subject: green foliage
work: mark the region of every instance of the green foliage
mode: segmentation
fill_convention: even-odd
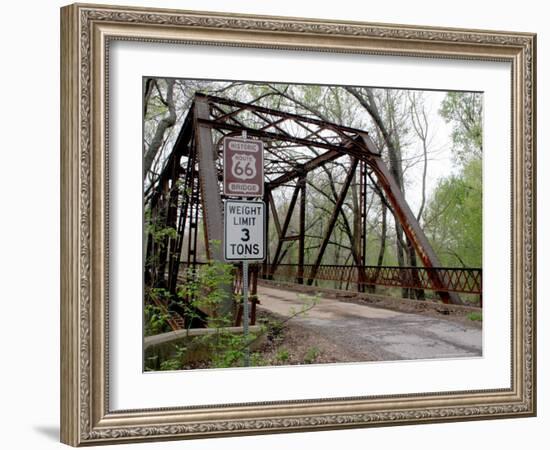
[[[463,163],[468,161],[472,158],[480,158],[482,151],[482,96],[478,93],[448,92],[441,106],[440,113],[447,123],[451,123],[453,126],[452,138],[458,161]]]
[[[231,333],[226,331],[219,330],[214,336],[208,336],[212,364],[213,368],[222,368],[243,366],[244,351],[246,347],[246,343],[244,335]]]
[[[150,288],[145,291],[144,321],[145,331],[145,336],[149,336],[169,331],[170,330],[168,322],[169,316],[163,309],[156,305],[151,301],[167,298],[168,293],[165,289],[159,288]]]
[[[290,354],[288,350],[286,348],[283,348],[279,349],[275,357],[276,361],[283,364],[287,362],[290,358]]]
[[[148,276],[147,281],[149,287],[155,287],[158,282],[158,270],[161,265],[160,257],[162,253],[161,250],[166,248],[170,240],[175,240],[177,237],[177,229],[165,226],[165,221],[162,215],[152,217],[150,210],[146,208],[144,215],[144,236],[149,240],[148,245],[155,249],[149,254],[145,262],[146,270]]]
[[[308,85],[303,87],[303,100],[302,100],[304,104],[309,105],[318,106],[320,100],[322,96],[322,91],[324,88],[319,85]]]
[[[149,211],[145,211],[145,231],[146,235],[150,235],[154,242],[159,245],[163,247],[166,238],[177,239],[177,230],[172,227],[168,227],[164,225],[164,222],[160,216],[153,220]]]
[[[482,321],[482,313],[474,312],[472,312],[467,315],[468,319],[472,321]]]
[[[189,271],[187,274],[188,283],[178,286],[177,296],[182,300],[182,306],[189,306],[186,311],[189,315],[188,319],[195,318],[197,310],[208,311],[208,327],[215,328],[225,327],[231,325],[231,312],[224,312],[224,305],[233,300],[231,291],[227,287],[232,285],[234,267],[230,264],[212,260],[207,264],[198,267],[196,271]]]
[[[304,357],[304,362],[307,364],[313,364],[317,359],[320,355],[321,353],[320,349],[314,346],[309,348],[308,349]]]
[[[209,366],[215,368],[242,367],[244,364],[244,359],[246,348],[258,337],[251,333],[247,338],[242,334],[231,332],[223,328],[218,328],[215,333],[205,335],[195,339],[201,346],[209,356]],[[260,365],[263,365],[260,353],[254,356],[256,362]]]
[[[471,93],[449,92],[442,103],[440,113],[445,120],[453,125],[453,140],[458,172],[440,179],[429,200],[423,214],[424,228],[443,266],[481,267],[482,263],[482,101],[481,94]]]
[[[176,348],[175,354],[173,358],[167,359],[161,362],[159,369],[163,371],[174,370],[178,370],[182,369],[184,365],[185,357],[187,350],[187,346],[177,345]]]
[[[257,337],[249,334],[246,342],[244,335],[230,332],[225,328],[232,325],[232,308],[227,308],[228,304],[236,300],[236,298],[228,287],[232,285],[234,270],[233,265],[213,260],[208,263],[199,267],[196,271],[187,273],[188,282],[184,285],[179,286],[177,293],[182,306],[186,308],[186,317],[191,324],[193,319],[198,317],[197,311],[204,311],[208,312],[207,327],[215,329],[214,333],[195,338],[196,344],[206,349],[207,354],[210,355],[210,365],[216,368],[237,367],[243,365],[244,353],[249,343]],[[214,241],[212,245],[218,245]]]
[[[283,338],[284,326],[283,322],[279,320],[269,320],[265,326],[266,328],[267,339],[276,343],[280,342]]]
[[[167,326],[168,315],[163,312],[159,307],[149,304],[145,306],[145,335],[149,336],[161,333],[165,331]]]
[[[252,352],[250,356],[250,365],[254,367],[264,366],[268,365],[268,360],[265,359],[260,352]]]
[[[187,273],[190,282],[178,287],[178,297],[180,305],[186,312],[186,318],[188,323],[198,316],[197,309],[208,310],[207,326],[214,332],[188,338],[186,345],[177,347],[176,354],[160,362],[156,356],[148,358],[146,362],[146,370],[179,370],[189,366],[188,356],[190,351],[204,354],[206,359],[200,363],[213,368],[243,367],[246,350],[261,337],[265,336],[277,346],[282,341],[285,323],[298,315],[304,315],[318,303],[318,296],[299,295],[303,302],[301,306],[289,312],[290,316],[282,320],[269,320],[261,325],[258,334],[250,334],[246,337],[242,334],[229,331],[227,327],[231,326],[232,313],[222,313],[222,306],[232,294],[224,286],[231,285],[233,274],[233,265],[210,260],[210,263],[199,267],[196,271]],[[146,307],[146,327],[148,335],[166,331],[168,316],[161,309],[149,303]],[[250,360],[251,366],[263,366],[270,362],[259,352],[251,352]],[[277,353],[274,359],[278,364],[287,364],[290,360],[290,351],[282,347]],[[150,299],[169,299],[169,291],[157,288],[148,290]],[[306,353],[304,362],[308,364],[315,362],[321,352],[313,346]]]
[[[173,370],[177,370],[181,369],[181,363],[179,360],[175,359],[168,359],[166,360],[161,362],[160,366],[160,370],[165,371]]]
[[[482,161],[478,159],[473,159],[464,166],[459,175],[452,175],[441,180],[435,190],[424,212],[424,218],[425,230],[444,266],[481,267],[482,261]]]

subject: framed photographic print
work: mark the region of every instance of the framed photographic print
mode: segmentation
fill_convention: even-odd
[[[528,416],[536,414],[535,283],[535,38],[533,34],[104,6],[74,5],[61,8],[62,62],[62,334],[62,441],[72,445],[99,444]]]

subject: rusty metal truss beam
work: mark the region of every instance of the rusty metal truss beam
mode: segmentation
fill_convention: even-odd
[[[355,175],[355,170],[358,163],[358,159],[353,159],[352,164],[349,170],[344,183],[337,200],[327,228],[320,247],[318,253],[316,260],[308,277],[307,284],[311,285],[316,276],[318,269],[320,265],[333,230],[347,194],[347,192]]]
[[[299,269],[294,277],[301,282],[306,279],[310,284],[316,278],[337,217],[341,214],[347,191],[352,182],[357,165],[361,163],[361,183],[366,183],[367,176],[375,182],[375,187],[385,200],[421,259],[424,272],[412,273],[413,288],[423,288],[424,277],[428,277],[430,286],[438,293],[444,302],[462,303],[454,290],[448,288],[449,281],[439,269],[439,260],[409,207],[393,176],[382,159],[380,152],[365,131],[309,117],[224,98],[197,94],[164,167],[148,188],[147,206],[178,231],[177,239],[170,242],[160,252],[160,275],[165,274],[167,262],[170,291],[175,289],[184,238],[178,234],[194,231],[194,238],[188,237],[188,243],[195,241],[199,205],[202,212],[201,219],[204,226],[204,244],[209,258],[219,260],[223,257],[218,247],[211,244],[223,240],[223,222],[219,184],[221,174],[218,159],[220,148],[219,142],[214,142],[214,137],[234,135],[246,131],[247,136],[264,140],[269,154],[265,200],[269,203],[274,224],[279,238],[276,250],[271,262],[271,270],[275,273],[285,254],[282,243],[299,241]],[[345,155],[351,158],[352,163],[324,236],[314,264],[307,271],[304,256],[305,222],[305,188],[308,173]],[[281,226],[272,193],[275,188],[287,185],[291,183],[295,186],[288,211]],[[297,236],[287,236],[288,227],[300,193],[300,227]],[[360,253],[353,248],[355,267],[364,267],[366,234],[363,229]],[[362,285],[374,284],[368,274],[356,269],[359,274],[358,283]],[[187,261],[196,261],[196,243],[189,246]],[[366,220],[365,199],[361,199],[362,222]],[[197,170],[181,166],[187,156],[187,164],[197,164]],[[174,192],[180,184],[184,186],[183,193]],[[361,195],[366,197],[366,186],[361,186]],[[147,252],[154,250],[154,246],[148,246]]]

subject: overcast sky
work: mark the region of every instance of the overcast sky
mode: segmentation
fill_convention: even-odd
[[[426,111],[428,116],[429,130],[429,149],[427,177],[427,199],[437,185],[437,180],[457,171],[454,166],[452,135],[452,125],[446,123],[444,119],[440,116],[438,111],[447,92],[435,91],[423,91],[424,93]],[[417,164],[409,168],[405,176],[408,183],[406,191],[406,198],[414,212],[418,210],[421,200],[421,193],[423,164]],[[423,151],[420,140],[411,143],[410,148],[406,151],[410,155],[416,155],[421,156]]]

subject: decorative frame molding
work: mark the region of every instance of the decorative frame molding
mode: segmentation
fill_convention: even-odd
[[[528,416],[536,415],[536,292],[535,129],[536,39],[535,34],[274,17],[75,4],[61,9],[61,341],[61,441],[74,446],[151,440],[206,437],[449,421]],[[216,45],[441,58],[506,61],[512,64],[512,363],[512,384],[511,389],[402,395],[380,397],[259,403],[251,404],[113,412],[108,408],[108,305],[106,293],[108,282],[107,259],[108,161],[106,143],[108,131],[108,111],[106,107],[109,43],[113,39],[149,42],[196,43]]]

